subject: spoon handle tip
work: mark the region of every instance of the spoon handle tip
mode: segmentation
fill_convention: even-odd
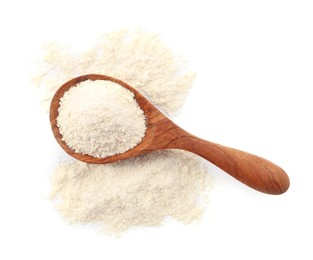
[[[287,191],[290,185],[289,178],[285,171],[275,164],[261,157],[242,151],[217,144],[212,142],[206,141],[191,135],[184,135],[179,141],[171,143],[172,148],[176,148],[186,150],[195,153],[211,162],[241,182],[258,191],[270,194],[277,195],[281,194]]]

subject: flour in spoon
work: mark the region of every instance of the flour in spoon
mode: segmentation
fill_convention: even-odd
[[[132,92],[120,85],[111,81],[101,80],[94,80],[96,81],[87,80],[69,89],[60,100],[60,106],[58,111],[57,124],[63,140],[75,153],[86,154],[98,158],[103,158],[125,152],[140,143],[145,133],[146,127],[144,114],[136,101]]]

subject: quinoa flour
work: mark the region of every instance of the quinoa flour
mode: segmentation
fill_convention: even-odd
[[[39,67],[37,75],[33,78],[35,85],[41,86],[44,91],[42,103],[45,109],[49,109],[51,99],[58,88],[65,82],[72,78],[86,74],[104,74],[122,80],[136,89],[141,93],[147,95],[151,102],[162,110],[165,114],[175,114],[182,105],[185,97],[192,84],[195,77],[194,73],[188,72],[182,62],[177,63],[177,59],[170,48],[165,45],[157,34],[138,31],[119,30],[111,33],[105,34],[100,37],[93,48],[80,53],[73,53],[69,47],[53,42],[45,45],[45,54]]]
[[[52,186],[51,199],[58,199],[57,208],[60,213],[72,223],[98,223],[109,233],[117,234],[135,226],[159,226],[165,218],[169,216],[184,223],[188,223],[200,217],[203,212],[208,188],[210,184],[206,167],[198,158],[187,152],[171,150],[173,151],[159,151],[115,163],[103,165],[96,165],[88,164],[78,161],[70,161],[60,165],[52,176]]]
[[[63,139],[71,149],[77,153],[89,155],[98,158],[104,158],[113,155],[123,153],[137,145],[143,138],[146,130],[144,113],[140,108],[132,92],[120,85],[111,81],[99,80],[92,81],[88,80],[80,83],[66,91],[60,101],[60,106],[58,110],[57,124]]]
[[[104,231],[116,234],[135,226],[156,226],[161,224],[165,217],[169,216],[184,223],[188,223],[201,217],[206,203],[201,203],[210,188],[212,182],[202,159],[185,151],[171,150],[155,152],[115,163],[99,165],[93,164],[87,164],[70,158],[57,166],[51,177],[52,190],[51,197],[55,202],[57,209],[63,217],[72,223],[94,223],[102,227]],[[43,104],[47,109],[54,93],[62,84],[72,78],[80,75],[97,73],[115,77],[129,84],[145,95],[153,103],[167,115],[173,115],[182,105],[187,92],[190,88],[194,78],[194,74],[187,71],[183,65],[177,61],[176,57],[157,35],[145,32],[121,30],[106,34],[98,40],[93,48],[84,52],[73,54],[70,49],[56,43],[52,43],[46,46],[44,57],[40,66],[44,70],[37,73],[34,82],[44,90],[43,99]]]

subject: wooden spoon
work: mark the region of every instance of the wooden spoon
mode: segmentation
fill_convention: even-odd
[[[108,76],[95,74],[91,74],[74,78],[61,86],[55,94],[52,100],[50,110],[50,120],[53,133],[57,141],[66,152],[73,157],[83,162],[99,164],[109,163],[136,156],[157,150],[168,149],[182,149],[196,154],[204,158],[217,166],[238,180],[256,190],[270,194],[282,194],[289,188],[289,179],[287,174],[281,168],[269,161],[258,156],[211,142],[203,140],[190,134],[175,124],[163,114],[141,94],[136,90],[127,84],[117,79]],[[60,99],[68,89],[86,80],[108,80],[117,83],[133,92],[136,100],[146,116],[147,123],[147,127],[145,135],[141,142],[135,147],[123,153],[105,158],[95,158],[91,156],[76,153],[64,142],[57,126],[58,109],[60,105]]]

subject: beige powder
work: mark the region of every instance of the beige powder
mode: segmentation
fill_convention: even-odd
[[[45,46],[46,50],[45,54],[39,67],[41,69],[34,78],[34,83],[39,86],[44,90],[43,97],[43,105],[48,110],[52,96],[62,84],[72,78],[86,74],[102,74],[111,76],[121,80],[127,83],[148,97],[154,104],[160,108],[167,114],[172,114],[178,111],[181,106],[188,91],[191,86],[195,76],[193,73],[187,71],[183,62],[179,62],[178,58],[173,54],[172,50],[165,45],[157,34],[149,33],[141,31],[135,31],[121,30],[106,34],[99,38],[97,42],[93,48],[82,53],[75,53],[67,46],[63,46],[56,43],[50,43]]]
[[[105,165],[98,165],[88,164],[77,161],[72,161],[59,166],[52,177],[52,198],[57,198],[57,210],[72,223],[96,223],[101,225],[105,231],[116,234],[134,226],[153,226],[160,225],[165,217],[169,216],[182,222],[188,223],[201,216],[206,199],[205,195],[210,185],[210,178],[204,165],[197,157],[186,152],[172,151],[154,152],[143,156]]]
[[[144,113],[140,108],[132,92],[120,85],[111,81],[99,80],[94,81],[88,80],[80,83],[67,91],[60,100],[60,106],[58,110],[57,124],[63,139],[71,149],[77,153],[89,155],[98,158],[104,158],[113,155],[122,153],[134,147],[141,142],[146,130]]]
[[[201,159],[186,152],[170,150],[155,152],[150,154],[116,163],[103,165],[93,165],[71,160],[58,166],[52,175],[52,197],[56,198],[57,208],[64,217],[73,223],[100,223],[106,230],[117,233],[134,226],[158,226],[167,215],[187,223],[200,217],[205,206],[201,200],[209,189],[212,182]],[[155,104],[166,113],[171,114],[177,111],[183,103],[183,99],[191,86],[194,75],[186,71],[183,65],[177,61],[171,50],[162,42],[158,36],[150,33],[140,32],[117,31],[107,34],[100,38],[94,48],[83,53],[70,54],[71,50],[57,44],[47,45],[45,58],[40,66],[44,71],[37,74],[34,81],[45,90],[43,103],[48,107],[52,97],[59,86],[70,79],[80,75],[92,73],[104,74],[118,78],[131,85],[144,94]]]

